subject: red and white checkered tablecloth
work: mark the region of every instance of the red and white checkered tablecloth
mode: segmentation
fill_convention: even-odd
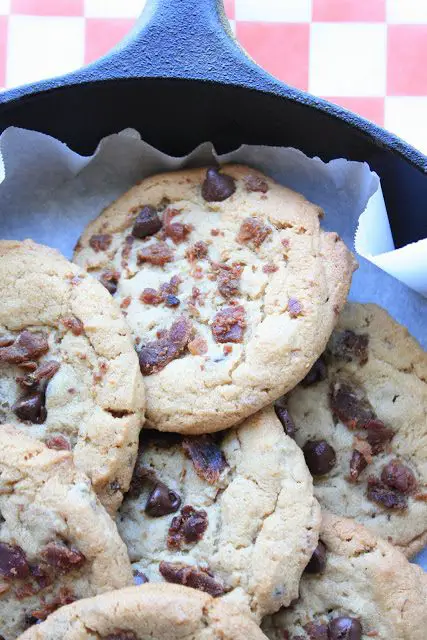
[[[295,86],[338,103],[384,126],[427,153],[427,0],[225,0],[227,14],[238,39],[256,61],[277,77]],[[144,4],[144,0],[0,0],[0,87],[10,87],[73,70],[105,53],[129,31]]]

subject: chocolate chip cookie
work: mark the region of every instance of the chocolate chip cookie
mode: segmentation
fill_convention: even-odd
[[[139,431],[143,421],[144,395],[143,381],[130,335],[120,310],[104,287],[55,251],[28,241],[20,243],[3,241],[0,247],[0,423],[13,423],[20,431],[43,441],[52,449],[72,450],[77,467],[86,472],[102,502],[112,512],[117,508],[129,484],[137,451]]]
[[[71,452],[50,449],[44,444],[24,435],[11,425],[1,425],[0,433],[0,635],[7,640],[14,640],[19,633],[43,620],[54,610],[73,601],[132,584],[132,572],[124,543],[120,539],[116,526],[97,498],[86,475],[76,470]]]
[[[262,629],[271,640],[370,640],[424,640],[427,626],[427,610],[425,605],[427,596],[427,576],[421,568],[411,563],[394,547],[352,520],[324,513],[319,544],[300,583],[300,597],[292,606],[264,620]]]
[[[399,547],[410,557],[427,543],[427,355],[411,336],[383,310],[375,305],[348,304],[345,309],[323,355],[300,385],[284,399],[276,403],[276,410],[293,419],[296,441],[301,447],[314,478],[315,494],[322,506],[339,515],[352,517]]]
[[[323,350],[347,295],[355,262],[338,235],[320,230],[321,210],[299,194],[279,185],[255,170],[243,166],[227,165],[221,168],[195,169],[154,176],[137,185],[111,205],[87,227],[76,248],[74,260],[98,278],[119,303],[132,330],[147,391],[147,424],[156,429],[192,434],[209,433],[229,427],[258,410],[294,386],[307,372]]]
[[[259,620],[264,615],[290,603],[297,596],[299,579],[317,543],[320,520],[319,507],[313,496],[312,481],[299,448],[284,432],[272,409],[265,409],[234,429],[215,435],[188,436],[145,430],[141,431],[141,449],[130,488],[117,517],[119,531],[128,548],[136,581],[164,581],[188,586],[235,603]]]
[[[182,586],[162,584],[148,584],[141,587],[131,587],[77,602],[64,607],[53,614],[42,624],[32,628],[23,634],[19,640],[83,640],[96,638],[100,640],[143,640],[150,638],[157,640],[245,640],[266,640],[266,637],[254,622],[234,607],[203,593]]]

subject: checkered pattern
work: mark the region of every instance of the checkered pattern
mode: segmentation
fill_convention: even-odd
[[[364,116],[393,131],[427,153],[427,128],[424,121],[427,111],[427,0],[225,0],[226,11],[237,38],[257,62],[277,77],[297,87],[327,98]],[[9,87],[70,71],[101,56],[116,44],[130,29],[146,0],[0,0],[0,87]]]

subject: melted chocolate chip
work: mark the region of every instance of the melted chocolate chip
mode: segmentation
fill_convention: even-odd
[[[327,368],[325,360],[323,356],[320,357],[314,364],[308,373],[305,377],[301,382],[301,386],[307,387],[317,383],[317,382],[325,380],[327,376]]]
[[[236,185],[233,177],[223,173],[220,173],[218,168],[212,167],[207,169],[206,176],[201,188],[202,196],[206,202],[216,202],[223,201],[230,197],[236,191]]]
[[[341,616],[332,620],[328,625],[329,637],[330,640],[361,640],[363,632],[362,626],[359,620],[353,617]]]
[[[295,438],[296,430],[295,424],[288,410],[287,405],[286,397],[284,396],[277,400],[274,404],[274,409],[277,417],[280,421],[286,434],[292,438]]]
[[[318,574],[323,573],[326,567],[326,548],[323,542],[319,541],[318,545],[314,551],[304,571],[309,574]]]
[[[111,295],[113,295],[116,293],[118,284],[120,278],[120,274],[118,271],[108,270],[101,274],[100,279],[101,284],[108,290]]]
[[[389,487],[379,479],[371,476],[368,480],[367,496],[369,500],[373,501],[387,509],[398,510],[405,510],[408,504],[407,497],[395,489]]]
[[[328,350],[334,357],[349,362],[355,360],[357,360],[361,366],[367,362],[369,354],[368,350],[369,344],[369,334],[357,334],[350,330],[345,330],[343,331],[334,331],[328,344]]]
[[[50,361],[46,361],[40,364],[34,371],[27,374],[21,378],[17,378],[17,382],[23,387],[34,388],[40,385],[48,384],[47,383],[56,373],[60,369],[60,364],[56,361],[52,360]]]
[[[86,560],[85,556],[81,552],[76,549],[66,547],[64,544],[52,542],[48,544],[41,550],[40,555],[46,563],[63,573],[67,573],[74,569],[78,569],[83,565]]]
[[[180,496],[175,492],[170,489],[163,483],[157,483],[152,490],[148,497],[145,507],[145,513],[152,517],[161,517],[175,512],[180,508],[181,502]]]
[[[152,206],[146,205],[140,211],[135,221],[131,232],[133,237],[141,239],[156,233],[162,228],[162,222],[159,217],[157,211]]]
[[[367,466],[368,462],[363,454],[357,450],[353,450],[352,455],[350,462],[350,479],[352,482],[356,482],[360,474]]]
[[[162,561],[159,566],[159,570],[164,579],[168,582],[179,584],[200,590],[209,594],[214,597],[222,596],[225,592],[224,586],[216,580],[204,570],[191,566],[179,563],[171,563]]]
[[[173,518],[168,532],[167,541],[167,545],[169,549],[179,549],[186,544],[193,544],[199,541],[203,536],[208,526],[208,517],[205,510],[195,510],[192,506],[186,505],[181,510],[181,514]]]
[[[12,406],[12,410],[19,419],[26,422],[30,422],[34,424],[41,424],[46,420],[47,414],[45,404],[45,395],[43,391],[36,391],[28,395],[27,395],[20,399]]]
[[[173,360],[180,356],[187,348],[188,344],[193,336],[194,330],[192,323],[188,318],[181,317],[172,324],[169,330],[165,331],[163,336],[157,340],[146,344],[140,350],[138,355],[141,372],[144,375],[150,375],[160,371]]]
[[[332,412],[341,422],[351,429],[364,428],[367,423],[376,418],[375,413],[367,398],[363,389],[346,381],[337,381],[331,384],[330,393],[330,404]]]
[[[381,481],[389,487],[389,488],[394,489],[406,495],[413,493],[417,488],[417,482],[412,470],[397,459],[392,459],[383,469],[381,475]]]
[[[336,455],[334,449],[330,446],[326,440],[316,440],[312,441],[307,441],[302,450],[303,450],[306,463],[310,471],[313,476],[320,476],[329,473],[336,463]]]
[[[188,437],[183,439],[182,444],[184,450],[186,454],[192,461],[197,475],[211,484],[216,483],[219,479],[221,472],[226,468],[226,461],[223,453],[216,443],[211,435],[202,435],[200,436]]]
[[[0,576],[13,579],[13,578],[22,579],[28,576],[30,571],[25,552],[23,550],[19,545],[10,545],[6,543],[0,543]]]

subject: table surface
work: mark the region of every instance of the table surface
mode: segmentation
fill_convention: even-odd
[[[427,153],[427,127],[425,123],[427,112],[427,0],[225,0],[226,11],[232,28],[241,44],[260,65],[285,82],[342,105],[387,128]],[[144,0],[0,0],[0,88],[15,86],[75,69],[101,56],[114,46],[130,29],[144,4]]]

